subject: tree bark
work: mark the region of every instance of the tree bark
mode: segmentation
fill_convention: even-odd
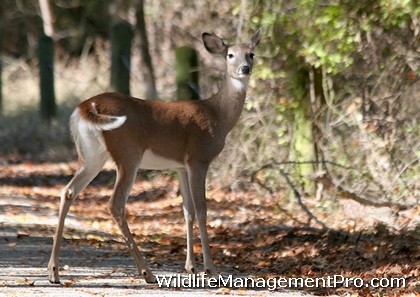
[[[49,36],[43,34],[39,37],[38,50],[39,63],[40,75],[40,91],[41,95],[40,106],[40,113],[42,118],[48,122],[55,116],[56,112],[55,94],[54,87],[54,50],[53,39]]]
[[[294,114],[292,145],[292,160],[297,161],[296,170],[299,176],[299,179],[301,184],[305,190],[305,192],[312,193],[314,192],[314,183],[307,177],[314,172],[314,164],[305,164],[300,162],[311,160],[315,160],[315,155],[312,123],[309,110],[310,108],[309,98],[306,96],[299,99]]]
[[[1,21],[0,24],[0,114],[2,114],[3,109],[3,105],[2,88],[2,66],[3,62],[2,57],[2,49],[3,31],[3,25]]]
[[[312,175],[315,169],[314,164],[306,163],[306,161],[314,161],[316,156],[314,141],[313,130],[313,126],[311,114],[311,97],[307,87],[310,83],[309,70],[297,64],[293,68],[291,63],[289,72],[291,76],[291,91],[294,97],[294,109],[292,129],[293,132],[291,141],[290,160],[296,161],[296,170],[298,181],[306,193],[315,193],[315,183],[307,177]]]
[[[152,60],[150,55],[148,39],[145,20],[144,11],[144,0],[138,0],[136,7],[136,25],[137,31],[139,35],[140,47],[140,51],[141,61],[139,67],[143,75],[144,83],[146,87],[146,92],[145,97],[151,99],[155,99],[158,97],[157,94],[155,81],[154,70]]]
[[[44,32],[39,36],[38,43],[38,52],[40,75],[40,92],[41,96],[40,105],[40,113],[42,118],[48,122],[56,115],[56,103],[54,87],[54,58],[53,27],[50,7],[49,4],[49,0],[39,0],[43,23],[43,28]]]
[[[177,99],[199,99],[198,76],[198,56],[197,51],[193,48],[184,46],[176,48],[176,72],[177,94]]]
[[[50,0],[39,0],[39,4],[40,6],[43,24],[44,34],[47,36],[53,37],[54,32],[53,28],[51,12],[49,1]]]
[[[124,21],[120,21],[111,28],[111,90],[129,95],[130,93],[131,48],[133,33],[131,26],[128,22]]]

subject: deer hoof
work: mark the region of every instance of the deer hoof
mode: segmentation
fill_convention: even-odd
[[[149,271],[142,271],[142,275],[147,283],[156,283],[157,281],[156,277]]]
[[[53,284],[60,284],[60,279],[58,273],[58,269],[56,267],[52,267],[49,272],[49,282]]]
[[[207,268],[206,267],[205,272],[206,276],[209,277],[217,277],[219,275],[213,267],[213,269]]]
[[[192,274],[196,274],[198,273],[196,268],[193,264],[193,266],[187,266],[186,264],[185,269],[187,272],[187,273]]]

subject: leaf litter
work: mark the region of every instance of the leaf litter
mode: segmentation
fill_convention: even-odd
[[[287,196],[286,192],[268,196],[253,186],[239,192],[232,192],[210,184],[208,188],[208,228],[214,260],[219,270],[231,274],[268,278],[273,277],[325,277],[339,274],[349,277],[359,277],[365,280],[386,277],[404,277],[407,282],[406,288],[307,288],[308,292],[320,295],[345,294],[352,296],[402,296],[419,295],[420,249],[419,225],[409,229],[396,230],[382,224],[368,225],[359,220],[356,227],[350,221],[341,219],[337,213],[319,213],[319,218],[329,222],[329,232],[318,232],[315,225],[312,230],[298,223],[305,221],[305,214],[298,211],[286,214],[282,210],[282,200]],[[185,231],[181,199],[177,181],[172,174],[139,174],[127,204],[127,216],[132,233],[152,267],[158,267],[166,263],[176,263],[181,268],[185,259]],[[76,164],[25,163],[0,166],[0,197],[23,197],[22,203],[0,204],[0,212],[19,217],[19,236],[6,244],[12,248],[22,238],[30,236],[51,236],[53,227],[40,225],[35,234],[29,223],[34,221],[31,213],[39,219],[58,209],[60,189],[71,179]],[[71,214],[78,220],[101,232],[87,234],[66,225],[64,237],[72,244],[79,245],[88,244],[99,248],[104,245],[111,246],[116,250],[127,252],[123,240],[107,209],[107,202],[111,194],[115,173],[108,169],[101,173],[79,197],[71,208]],[[202,263],[197,227],[195,229],[195,249],[197,262]],[[32,280],[22,278],[15,281],[23,285],[33,286]],[[83,280],[71,279],[64,282],[63,286],[70,286]],[[229,294],[229,288],[222,288],[218,294]],[[104,253],[100,256],[105,258],[108,254]]]

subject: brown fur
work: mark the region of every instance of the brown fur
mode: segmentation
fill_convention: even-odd
[[[91,98],[83,102],[79,106],[81,117],[88,121],[93,122],[92,113],[94,113],[92,105],[94,102],[98,115],[115,116],[127,116],[126,122],[120,127],[116,129],[102,132],[108,151],[117,163],[119,158],[124,158],[129,148],[134,152],[140,153],[148,149],[152,150],[155,154],[184,163],[184,158],[197,158],[198,154],[211,148],[210,152],[202,156],[202,161],[209,162],[222,150],[224,141],[216,141],[215,132],[217,125],[214,111],[207,100],[199,101],[186,101],[168,102],[143,100],[117,93],[105,93]]]

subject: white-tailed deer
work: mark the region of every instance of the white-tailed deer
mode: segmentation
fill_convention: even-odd
[[[190,273],[197,273],[193,249],[193,224],[197,216],[202,247],[205,272],[212,275],[216,273],[211,255],[206,226],[207,212],[205,190],[206,176],[210,163],[223,149],[226,136],[236,124],[243,108],[246,95],[246,90],[253,66],[254,49],[259,42],[262,33],[259,29],[252,37],[249,43],[234,45],[227,45],[216,35],[205,33],[202,36],[205,47],[210,53],[223,55],[226,60],[226,68],[219,92],[206,100],[191,100],[171,102],[141,100],[123,94],[111,93],[100,94],[79,104],[71,116],[70,127],[77,149],[79,160],[79,167],[74,177],[62,191],[59,214],[59,221],[55,235],[51,257],[48,265],[50,282],[59,284],[59,253],[65,218],[72,203],[80,192],[89,184],[102,168],[109,156],[116,163],[117,177],[113,193],[109,202],[109,209],[122,233],[139,272],[147,282],[155,282],[156,278],[150,270],[137,247],[128,226],[125,213],[125,205],[139,168],[160,170],[169,169],[178,171],[183,202],[183,209],[186,222],[187,250],[185,269]]]

